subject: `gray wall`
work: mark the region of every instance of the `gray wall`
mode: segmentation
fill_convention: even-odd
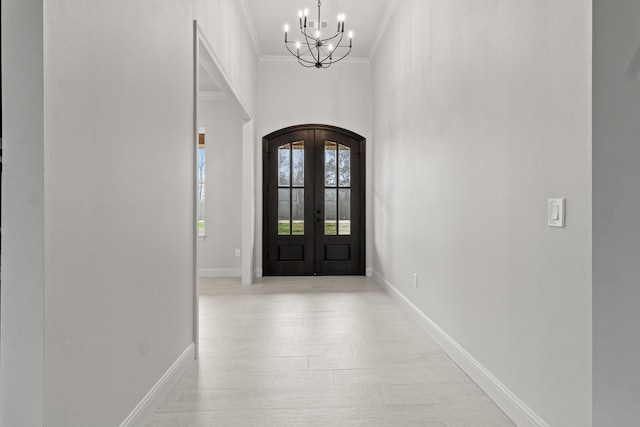
[[[47,3],[45,11],[45,115],[45,265],[46,277],[45,318],[45,421],[47,425],[119,425],[193,341],[194,196],[193,191],[193,51],[192,4],[164,0],[147,0],[139,2],[67,0]]]
[[[8,426],[47,425],[55,426],[120,425],[134,410],[192,344],[194,337],[195,196],[194,185],[194,42],[193,19],[202,19],[208,39],[223,32],[224,43],[217,36],[214,49],[226,74],[241,91],[244,103],[254,110],[256,60],[240,4],[226,0],[198,0],[179,2],[168,0],[97,0],[89,2],[78,0],[2,0],[3,37],[4,143],[2,266],[2,321],[0,379],[0,424]]]
[[[552,426],[583,427],[591,424],[591,7],[585,0],[518,2],[506,0],[408,0],[399,2],[373,60],[374,109],[373,182],[373,275],[387,280],[543,420]],[[559,229],[547,227],[547,199],[567,198],[567,228]],[[418,288],[413,287],[413,274],[418,273]]]
[[[43,304],[44,284],[44,178],[43,41],[42,0],[2,0],[2,7],[3,166],[2,211],[2,268],[0,352],[0,425],[42,425],[44,346],[43,340],[44,316]]]
[[[640,375],[637,365],[640,357],[640,264],[640,86],[640,4],[637,0],[596,0],[594,4],[593,93],[594,126],[593,131],[593,338],[594,426],[600,427],[637,425],[640,415]]]
[[[206,127],[206,184],[205,205],[206,237],[200,238],[198,258],[201,277],[212,276],[240,276],[241,258],[235,256],[235,250],[241,248],[242,240],[242,119],[228,101],[201,100],[199,104],[199,127]]]

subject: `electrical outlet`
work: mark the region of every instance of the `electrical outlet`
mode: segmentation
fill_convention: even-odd
[[[240,257],[241,255],[241,251],[240,249],[236,249],[235,251],[235,255],[236,257]]]
[[[415,273],[413,275],[413,280],[414,288],[418,288],[418,275],[419,274]]]

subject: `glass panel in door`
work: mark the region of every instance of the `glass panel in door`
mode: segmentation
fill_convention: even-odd
[[[325,211],[325,225],[324,234],[328,236],[342,235],[345,236],[351,235],[351,149],[347,146],[330,141],[325,141],[324,143]]]
[[[287,235],[304,235],[305,231],[304,216],[304,187],[305,175],[304,168],[305,162],[304,141],[299,141],[282,145],[278,149],[278,235],[282,236]]]

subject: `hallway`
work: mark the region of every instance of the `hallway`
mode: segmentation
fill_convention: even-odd
[[[514,425],[494,403],[487,397],[373,280],[362,277],[297,277],[293,278],[263,278],[258,284],[248,287],[238,285],[237,279],[201,279],[200,304],[200,359],[195,362],[150,421],[147,426],[273,425],[277,426],[300,425],[335,425],[454,426],[497,427]]]

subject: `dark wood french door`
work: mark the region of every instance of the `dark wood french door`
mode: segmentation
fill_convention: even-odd
[[[284,129],[265,136],[263,142],[263,275],[365,275],[365,138],[346,130],[324,125],[304,125]]]

